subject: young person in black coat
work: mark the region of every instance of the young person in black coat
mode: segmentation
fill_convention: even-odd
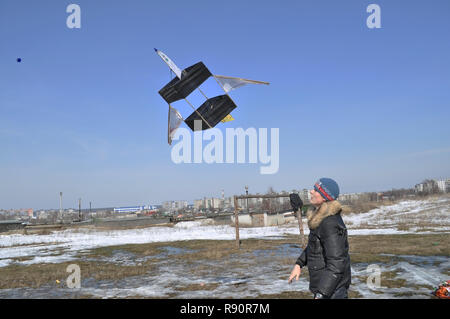
[[[310,284],[309,289],[314,295],[314,299],[341,299],[348,298],[347,292],[351,282],[351,272],[348,240],[346,227],[340,214],[342,210],[341,204],[336,200],[339,195],[339,188],[337,184],[334,180],[327,178],[322,178],[314,185],[314,189],[310,191],[311,197],[310,203],[314,206],[307,211],[307,219],[310,232],[307,246],[298,258],[289,278],[289,284],[295,279],[298,280],[301,273],[301,268],[307,266],[309,271],[310,279]]]

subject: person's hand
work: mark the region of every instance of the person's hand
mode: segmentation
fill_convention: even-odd
[[[297,193],[293,193],[289,195],[290,197],[290,203],[292,208],[296,213],[299,209],[301,210],[303,206],[303,202]]]
[[[299,265],[297,264],[296,264],[293,269],[290,275],[288,282],[289,284],[293,282],[294,277],[297,282],[301,274],[301,269]]]

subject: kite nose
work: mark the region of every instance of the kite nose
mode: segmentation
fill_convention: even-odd
[[[154,49],[156,53],[158,51],[155,47]]]

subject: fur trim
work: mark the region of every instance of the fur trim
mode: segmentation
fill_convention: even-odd
[[[324,219],[329,216],[331,216],[337,214],[341,212],[342,208],[341,204],[337,201],[335,200],[333,201],[325,202],[318,208],[312,208],[308,209],[307,214],[308,225],[310,229],[315,229],[319,226],[323,219]]]

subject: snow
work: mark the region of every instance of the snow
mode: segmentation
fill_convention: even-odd
[[[22,235],[18,234],[0,235],[0,267],[4,267],[11,263],[13,258],[24,257],[34,257],[21,263],[25,264],[51,262],[55,263],[75,258],[78,252],[99,247],[132,244],[140,244],[158,242],[169,242],[187,240],[235,240],[235,227],[228,225],[211,225],[211,221],[202,220],[177,223],[172,227],[151,227],[140,229],[114,230],[109,231],[85,228],[56,231],[47,235]],[[436,200],[410,200],[372,210],[366,213],[344,215],[343,219],[347,226],[349,235],[383,235],[417,233],[429,233],[435,231],[450,231],[450,198]],[[268,227],[240,228],[240,239],[259,238],[281,238],[287,234],[299,235],[298,223],[294,221],[287,225]],[[425,221],[431,224],[423,232],[421,227],[415,227],[405,230],[399,230],[398,225],[403,221],[410,221],[414,227],[416,218],[420,220],[421,214],[427,217]],[[304,219],[304,227],[305,235],[310,234],[305,220]]]
[[[248,265],[241,268],[230,269],[222,273],[196,277],[186,272],[183,265],[172,264],[167,256],[159,259],[159,273],[137,278],[124,278],[120,283],[112,282],[83,282],[83,289],[78,293],[107,298],[120,298],[129,296],[164,297],[177,292],[177,298],[239,298],[254,297],[269,292],[275,294],[290,291],[308,291],[308,284],[305,279],[290,285],[286,285],[287,278],[282,279],[283,275],[289,276],[290,266],[282,267],[270,259],[251,266],[252,271],[251,278],[248,277]],[[151,227],[140,229],[114,230],[101,230],[90,228],[69,229],[44,235],[24,235],[16,234],[0,235],[0,268],[13,264],[29,265],[39,263],[58,263],[83,259],[83,252],[100,247],[161,242],[169,242],[189,240],[235,240],[235,227],[230,225],[214,225],[209,219],[189,222],[182,222],[170,227]],[[356,236],[368,235],[417,234],[450,232],[450,198],[404,201],[397,204],[378,208],[365,213],[344,215],[343,219],[347,226],[349,235]],[[399,271],[399,278],[429,286],[436,286],[443,273],[450,267],[448,258],[433,257],[407,256],[397,256],[404,258],[403,262],[383,266],[383,271]],[[298,223],[294,221],[285,225],[269,227],[240,228],[240,239],[259,238],[276,239],[299,234]],[[25,297],[30,294],[34,297],[74,297],[74,290],[61,288],[56,291],[53,287],[42,287],[31,292],[25,289],[0,290],[0,296],[14,296]],[[389,298],[408,291],[408,289],[390,289],[381,287],[376,291],[370,291],[361,278],[355,275],[352,286],[364,298]],[[108,261],[126,265],[144,261],[117,251]],[[177,291],[172,287],[194,284],[220,284],[213,290]],[[281,252],[285,258],[296,258],[299,249],[286,249]],[[352,265],[354,274],[363,273],[366,269],[361,265]],[[429,289],[420,287],[416,296],[426,297]],[[309,233],[305,219],[304,221],[305,236]],[[440,262],[440,267],[434,266],[431,262]],[[267,268],[274,270],[272,274],[268,274]],[[255,251],[259,258],[266,258]],[[166,251],[169,255],[176,252]]]
[[[397,204],[386,206],[371,210],[369,212],[357,214],[348,214],[343,216],[344,221],[347,225],[348,229],[369,229],[367,227],[379,229],[391,229],[390,234],[403,233],[392,229],[395,227],[406,226],[413,228],[409,233],[426,232],[430,231],[420,231],[425,227],[419,227],[426,223],[426,229],[432,229],[436,231],[450,231],[450,198],[440,198],[442,199],[414,200],[403,201]]]

